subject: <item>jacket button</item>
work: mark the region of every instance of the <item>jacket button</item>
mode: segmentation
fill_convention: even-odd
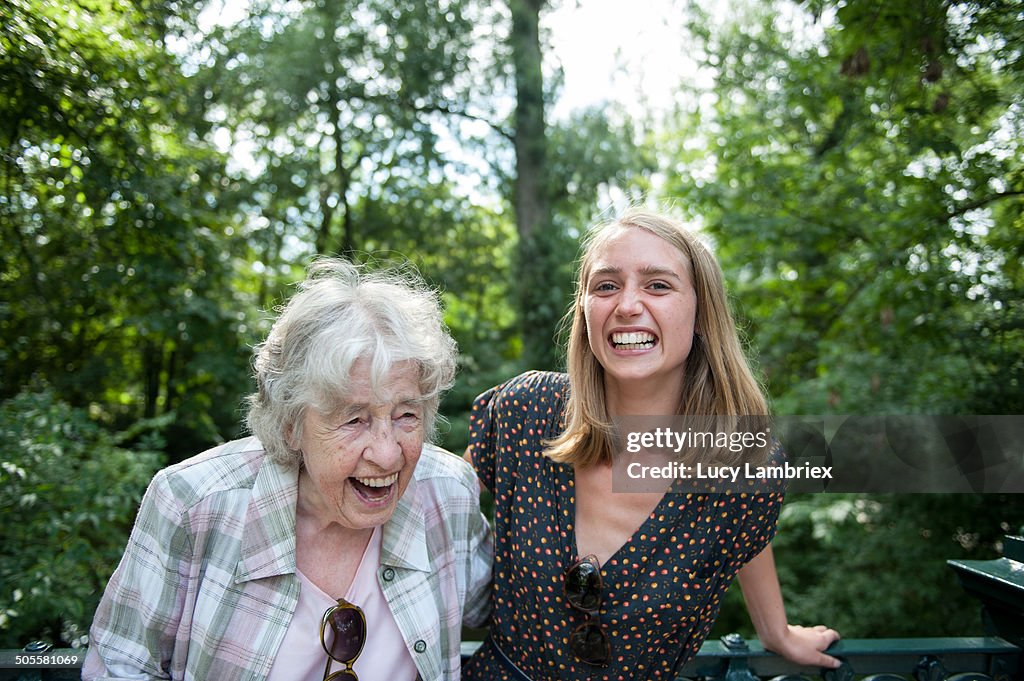
[[[426,643],[422,640],[417,640],[414,645],[414,650],[418,653],[423,653],[426,649]]]
[[[386,568],[383,572],[382,576],[384,580],[390,582],[395,578],[395,571],[391,568]]]

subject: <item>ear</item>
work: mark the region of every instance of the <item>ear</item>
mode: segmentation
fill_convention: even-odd
[[[297,451],[300,449],[299,443],[294,422],[290,422],[284,426],[284,439],[290,449]]]

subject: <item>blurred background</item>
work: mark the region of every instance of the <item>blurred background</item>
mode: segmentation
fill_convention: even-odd
[[[239,435],[251,350],[315,253],[342,254],[374,266],[410,259],[443,294],[449,325],[461,348],[460,380],[441,406],[449,421],[442,443],[457,453],[465,446],[468,408],[475,395],[527,368],[561,369],[558,323],[571,298],[579,237],[590,224],[636,202],[669,211],[699,230],[721,260],[748,350],[779,414],[1024,414],[1024,60],[1024,4],[1019,0],[830,1],[544,0],[208,0],[5,0],[0,15],[0,648],[20,647],[33,638],[80,645],[103,587],[121,555],[142,491],[155,470]],[[964,595],[945,559],[998,557],[1001,537],[1023,530],[1024,494],[804,495],[789,496],[774,545],[791,622],[830,624],[849,637],[977,635],[983,632],[977,603]],[[715,632],[754,634],[734,587]]]

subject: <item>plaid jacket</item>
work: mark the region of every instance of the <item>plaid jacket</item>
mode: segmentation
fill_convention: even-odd
[[[255,437],[230,442],[157,473],[147,490],[123,558],[106,588],[92,625],[83,678],[217,680],[266,679],[296,607],[300,587],[296,571],[295,517],[298,488],[297,469],[279,466],[267,458]],[[491,533],[479,509],[479,487],[475,476],[461,458],[426,444],[413,477],[390,520],[384,525],[378,581],[423,680],[459,679],[461,624],[481,624],[487,615],[492,553]]]

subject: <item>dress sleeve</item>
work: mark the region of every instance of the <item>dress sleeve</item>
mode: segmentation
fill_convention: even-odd
[[[508,456],[518,456],[525,448],[542,449],[544,440],[556,436],[560,431],[560,422],[567,386],[567,378],[562,374],[538,371],[528,371],[482,393],[474,402],[470,416],[468,452],[481,482],[493,493],[495,489],[498,466],[508,464]]]
[[[740,536],[739,550],[740,568],[762,552],[770,543],[776,534],[778,519],[784,496],[782,492],[770,492],[750,496],[742,521],[742,530]]]
[[[480,480],[489,491],[495,492],[496,471],[501,447],[505,446],[510,434],[522,428],[522,412],[515,408],[520,405],[520,399],[525,400],[531,384],[535,382],[540,373],[531,371],[517,376],[484,392],[475,399],[471,410],[469,426],[469,443],[467,449]]]
[[[785,494],[785,481],[779,481],[768,489],[740,496],[739,507],[742,515],[739,524],[741,528],[737,554],[740,568],[762,552],[770,543],[776,534],[778,521]],[[777,465],[784,462],[786,457],[781,445],[778,441],[774,439],[774,445],[769,455],[769,463]]]
[[[476,398],[472,406],[469,422],[469,442],[467,450],[480,481],[489,490],[494,491],[495,469],[497,455],[500,405],[507,383],[489,389]]]

